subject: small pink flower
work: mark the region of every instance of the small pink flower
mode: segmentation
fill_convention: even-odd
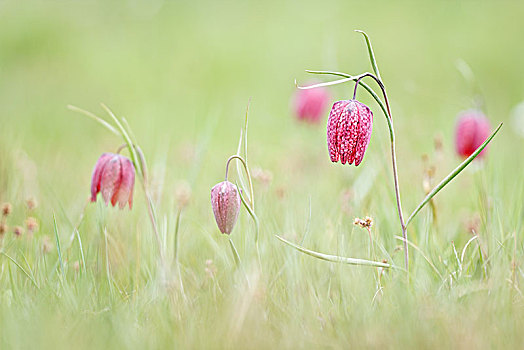
[[[98,159],[93,172],[91,186],[91,201],[95,202],[100,191],[107,206],[109,200],[114,207],[118,201],[120,209],[123,209],[128,202],[130,210],[132,208],[133,190],[135,179],[135,170],[131,161],[127,158],[118,154],[109,153],[105,153]]]
[[[343,100],[335,103],[332,108],[328,119],[327,130],[327,141],[330,158],[332,162],[337,162],[340,160],[342,164],[348,163],[350,165],[354,162],[356,167],[360,164],[363,158],[371,137],[373,118],[373,114],[367,106],[355,100]]]
[[[460,114],[456,123],[455,138],[455,146],[457,154],[462,157],[465,158],[469,157],[489,136],[491,131],[491,127],[488,119],[479,111],[465,111]],[[479,157],[483,157],[487,150],[487,146],[479,155]]]
[[[211,201],[212,207],[217,224],[221,232],[225,234],[230,234],[237,220],[239,212],[241,200],[236,186],[230,182],[226,180],[215,185],[211,191]]]
[[[320,122],[330,99],[328,92],[325,88],[320,87],[312,89],[298,90],[295,95],[294,100],[294,108],[295,114],[298,120],[312,123],[316,123]]]

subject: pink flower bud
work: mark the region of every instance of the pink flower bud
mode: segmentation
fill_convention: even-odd
[[[328,119],[327,130],[327,141],[330,158],[332,162],[338,162],[339,158],[342,164],[348,163],[350,165],[354,162],[357,167],[361,162],[370,140],[372,130],[373,114],[367,106],[355,100],[344,100],[334,103]]]
[[[212,207],[217,224],[221,232],[225,234],[230,234],[237,220],[239,212],[241,200],[236,186],[230,182],[226,180],[215,185],[211,191],[211,201]]]
[[[328,92],[325,88],[313,88],[315,89],[298,90],[295,95],[294,100],[294,108],[295,114],[298,120],[312,123],[316,123],[320,122],[330,99]]]
[[[123,209],[128,202],[130,210],[132,206],[133,189],[135,180],[135,170],[131,161],[127,158],[118,154],[105,153],[98,159],[93,172],[91,186],[91,201],[95,202],[100,191],[107,206],[109,200],[114,207],[118,201],[120,209]]]
[[[462,157],[465,158],[469,157],[489,136],[491,131],[491,127],[488,119],[479,111],[465,111],[460,114],[456,123],[455,138],[455,145],[457,154]],[[479,155],[479,157],[483,157],[487,150],[487,146]]]

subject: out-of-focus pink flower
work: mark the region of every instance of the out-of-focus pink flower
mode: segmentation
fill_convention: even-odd
[[[298,120],[314,123],[320,122],[330,99],[329,92],[324,88],[320,87],[318,88],[301,90],[297,90],[294,99],[294,111]]]
[[[489,136],[491,131],[491,127],[488,119],[479,111],[465,111],[460,114],[456,123],[455,138],[455,145],[457,154],[462,157],[465,158],[469,157]],[[479,157],[483,157],[486,153],[488,146],[479,154]]]
[[[107,206],[109,200],[114,207],[118,201],[119,209],[123,209],[128,202],[130,210],[132,208],[133,190],[135,179],[135,169],[131,161],[127,158],[118,154],[109,153],[105,153],[98,159],[93,172],[91,186],[91,201],[95,202],[100,191]]]
[[[356,167],[360,164],[363,158],[371,137],[373,120],[373,114],[367,106],[355,100],[343,100],[335,103],[332,108],[328,119],[327,130],[327,141],[330,158],[332,162],[337,162],[340,160],[342,164],[348,163],[350,165],[354,162]]]
[[[216,222],[221,232],[225,234],[230,234],[237,220],[239,212],[241,200],[236,186],[230,182],[226,180],[215,185],[211,191],[211,203]]]

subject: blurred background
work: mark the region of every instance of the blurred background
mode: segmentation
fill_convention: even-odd
[[[320,125],[297,122],[292,106],[296,85],[332,79],[305,73],[305,69],[330,70],[356,74],[371,70],[364,39],[354,29],[364,30],[370,36],[391,104],[396,133],[400,183],[405,211],[410,212],[425,195],[425,187],[434,185],[461,161],[454,151],[454,128],[458,112],[481,107],[494,128],[503,121],[503,128],[491,144],[484,162],[472,165],[435,198],[439,216],[432,226],[428,209],[413,225],[410,234],[415,242],[431,241],[433,260],[442,263],[441,253],[452,257],[450,240],[463,247],[473,228],[494,247],[509,235],[522,232],[524,125],[524,109],[515,107],[524,100],[523,1],[160,1],[0,1],[0,202],[13,202],[13,222],[24,220],[25,200],[34,197],[40,204],[35,215],[41,227],[36,238],[54,237],[52,216],[55,212],[63,241],[83,215],[89,193],[92,168],[102,152],[115,152],[122,141],[90,119],[66,108],[75,105],[108,119],[100,105],[101,101],[128,121],[150,164],[153,195],[163,227],[172,233],[177,193],[182,182],[192,190],[191,202],[181,217],[181,260],[186,287],[198,300],[182,311],[176,302],[171,313],[193,326],[177,328],[192,345],[201,343],[201,321],[215,330],[207,345],[227,332],[227,322],[214,322],[216,307],[228,321],[230,292],[237,293],[227,272],[233,270],[231,257],[217,230],[209,202],[209,188],[223,179],[226,158],[235,153],[247,105],[249,109],[249,163],[256,178],[255,193],[262,230],[262,253],[269,267],[261,278],[268,312],[267,333],[320,336],[326,342],[336,338],[318,329],[316,314],[329,319],[327,310],[357,334],[356,341],[375,340],[376,326],[383,327],[384,314],[378,312],[373,322],[365,317],[375,290],[370,271],[331,266],[305,257],[284,271],[279,263],[295,255],[271,236],[277,232],[296,242],[310,231],[306,246],[346,256],[367,257],[367,234],[352,225],[355,217],[373,216],[377,237],[391,255],[398,251],[394,234],[399,234],[390,166],[389,135],[379,107],[363,89],[357,95],[375,114],[371,143],[360,167],[331,164],[326,148],[327,109]],[[105,210],[102,204],[88,206],[80,232],[88,247],[89,267],[99,266],[100,231],[107,214],[115,241],[112,256],[115,279],[131,294],[138,285],[148,295],[157,255],[145,213],[145,201],[137,185],[134,211]],[[427,310],[425,275],[419,276],[421,314],[407,302],[403,310],[414,310],[409,322],[393,301],[388,325],[411,322],[404,334],[409,337],[411,327],[420,327],[429,338],[449,339],[419,322],[420,316],[440,314],[442,328],[454,334],[459,341],[465,338],[451,322],[450,310],[482,338],[483,332],[472,320],[487,318],[485,329],[492,329],[490,317],[483,316],[484,300],[470,307],[482,314],[464,320],[454,298],[444,310],[439,299]],[[94,296],[80,287],[79,305],[71,301],[71,315],[88,308],[100,326],[105,320],[121,331],[118,346],[127,343],[138,318],[144,340],[162,328],[167,340],[172,336],[168,321],[149,324],[149,299],[126,318],[127,303],[112,320],[97,311],[119,297]],[[13,344],[24,339],[15,335],[36,332],[45,340],[46,330],[71,319],[56,313],[54,323],[27,331],[24,320],[33,319],[32,313],[13,310],[3,316],[6,321],[16,314],[23,321],[10,323]],[[252,223],[244,210],[233,236],[242,257],[256,261],[251,244]],[[217,307],[216,287],[206,285],[207,259],[215,259],[224,293],[218,293],[224,306]],[[322,293],[331,281],[339,288],[343,307],[334,307]],[[332,101],[351,98],[353,83],[329,88]],[[44,282],[57,268],[41,262],[37,278]],[[499,273],[502,285],[512,260],[509,249]],[[509,316],[496,333],[510,332],[513,321]],[[111,328],[101,326],[90,334],[111,336]],[[41,296],[28,289],[27,306]],[[81,321],[73,330],[79,339],[85,336]],[[435,279],[430,292],[438,295],[442,281]],[[106,282],[102,273],[94,283],[95,291]],[[165,310],[162,303],[155,303],[158,321]],[[257,328],[263,322],[253,316],[248,324]],[[42,297],[40,305],[44,311],[53,306]],[[12,239],[13,252],[24,244]],[[259,344],[267,344],[268,338],[258,335]],[[296,321],[309,319],[303,330]],[[369,321],[366,338],[359,335]],[[416,269],[429,267],[420,259]],[[18,284],[29,283],[21,274]],[[503,310],[494,304],[493,315]],[[136,241],[133,233],[144,232]],[[251,341],[251,331],[242,336]],[[401,255],[393,257],[401,265]]]
[[[474,90],[456,68],[457,59],[462,59],[471,67],[483,95],[485,111],[493,125],[509,121],[510,110],[524,98],[523,73],[524,48],[520,43],[524,30],[520,22],[524,11],[524,3],[515,1],[367,2],[326,1],[321,3],[302,1],[233,2],[147,1],[0,1],[0,141],[3,167],[8,153],[20,162],[27,161],[34,165],[38,180],[34,191],[53,189],[61,202],[68,203],[87,193],[92,166],[101,152],[116,149],[119,141],[98,125],[66,109],[69,103],[102,115],[99,103],[103,102],[129,121],[151,162],[165,162],[164,176],[172,178],[191,178],[206,188],[222,176],[224,159],[235,150],[240,126],[247,104],[251,98],[251,162],[272,170],[277,181],[291,186],[293,161],[319,158],[315,171],[327,176],[348,172],[358,172],[362,169],[332,167],[329,163],[324,139],[325,127],[305,127],[294,120],[290,104],[295,79],[302,84],[312,80],[303,69],[336,70],[354,74],[371,70],[362,37],[352,30],[363,29],[370,35],[391,100],[398,140],[399,159],[403,181],[412,182],[409,169],[422,154],[432,149],[434,136],[442,137],[446,151],[452,152],[452,132],[456,115],[459,111],[473,107]],[[375,110],[375,128],[366,162],[388,161],[385,123],[378,106],[362,91],[358,96]],[[518,139],[507,122],[492,151],[498,158],[509,152],[522,154],[522,139]],[[348,98],[353,90],[351,84],[330,89],[334,100]],[[499,164],[507,168],[520,166],[514,156]],[[196,160],[201,164],[198,173],[192,174]]]
[[[308,76],[304,69],[325,69],[357,74],[371,69],[363,39],[354,29],[362,29],[369,33],[390,98],[396,127],[401,187],[407,187],[404,206],[411,209],[423,195],[422,179],[425,153],[436,168],[436,180],[448,173],[459,161],[453,151],[453,128],[458,112],[480,105],[494,126],[503,121],[505,125],[489,151],[487,176],[496,183],[505,201],[519,201],[521,194],[513,186],[522,182],[523,141],[510,120],[513,107],[524,99],[524,48],[522,44],[524,3],[515,1],[367,2],[327,1],[323,2],[291,1],[242,2],[130,1],[105,2],[89,1],[0,1],[0,165],[2,170],[0,197],[14,201],[32,196],[50,201],[47,211],[58,205],[73,210],[73,216],[80,212],[88,195],[92,167],[101,152],[115,151],[121,141],[96,123],[66,108],[70,103],[105,117],[100,101],[128,120],[148,158],[158,199],[171,197],[179,180],[189,181],[198,204],[195,208],[208,214],[207,221],[213,222],[207,201],[209,188],[223,177],[225,159],[235,152],[245,110],[250,100],[250,164],[270,172],[273,178],[270,192],[278,197],[291,196],[281,204],[290,212],[307,210],[309,199],[321,214],[338,209],[346,188],[351,188],[360,174],[370,186],[377,180],[386,184],[380,202],[394,206],[386,123],[376,103],[362,89],[357,96],[375,112],[374,132],[362,166],[357,168],[332,165],[327,156],[324,122],[319,125],[305,125],[294,118],[292,103],[295,79],[302,84],[330,77]],[[329,88],[333,101],[351,97],[353,83]],[[449,190],[442,193],[443,201],[456,200],[467,207],[477,196],[465,191],[466,203]],[[350,212],[350,216],[372,212],[376,197]],[[474,81],[467,80],[457,67],[470,66]],[[469,183],[468,176],[449,185],[456,190]],[[433,158],[435,143],[442,144],[441,155]]]

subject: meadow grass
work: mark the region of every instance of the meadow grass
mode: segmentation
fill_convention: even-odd
[[[30,2],[0,1],[0,203],[11,202],[13,211],[6,219],[9,230],[0,242],[0,348],[363,348],[519,348],[524,341],[523,246],[524,227],[523,139],[513,132],[509,117],[511,108],[523,99],[524,49],[518,42],[524,32],[520,24],[524,5],[516,2],[321,2],[148,2]],[[471,108],[479,88],[492,125],[505,124],[491,145],[484,163],[476,162],[457,177],[413,221],[408,229],[411,243],[409,281],[404,271],[330,263],[302,254],[278,240],[275,235],[324,254],[383,261],[403,267],[402,240],[393,191],[387,126],[377,104],[362,90],[358,95],[376,114],[371,142],[360,167],[332,165],[326,151],[325,128],[299,124],[293,118],[289,103],[296,79],[303,84],[311,80],[304,69],[337,70],[353,74],[371,71],[365,45],[354,29],[363,29],[370,35],[392,106],[396,132],[400,187],[406,217],[426,195],[423,180],[435,185],[460,163],[453,150],[453,129],[457,112]],[[88,201],[92,167],[102,152],[114,152],[123,142],[96,123],[66,108],[70,103],[105,117],[100,101],[128,120],[148,160],[151,194],[158,217],[160,245],[166,262],[161,261],[142,189],[137,182],[133,210],[122,210]],[[223,180],[226,160],[235,153],[246,107],[250,99],[249,166],[272,172],[270,183],[254,179],[256,210],[260,223],[258,250],[254,243],[255,225],[244,208],[231,235],[241,261],[237,267],[227,238],[216,227],[209,199],[211,186]],[[468,83],[455,68],[458,59],[465,60],[475,74],[477,88]],[[333,100],[349,98],[352,84],[331,88]],[[354,218],[373,217],[371,232],[353,224]],[[35,218],[39,226],[32,235],[25,226],[28,217]],[[181,207],[180,191],[192,190],[188,205]],[[39,204],[30,210],[25,202],[33,197]],[[25,228],[20,238],[12,232],[17,225]],[[180,245],[175,255],[175,232]],[[375,247],[368,246],[370,233]]]

